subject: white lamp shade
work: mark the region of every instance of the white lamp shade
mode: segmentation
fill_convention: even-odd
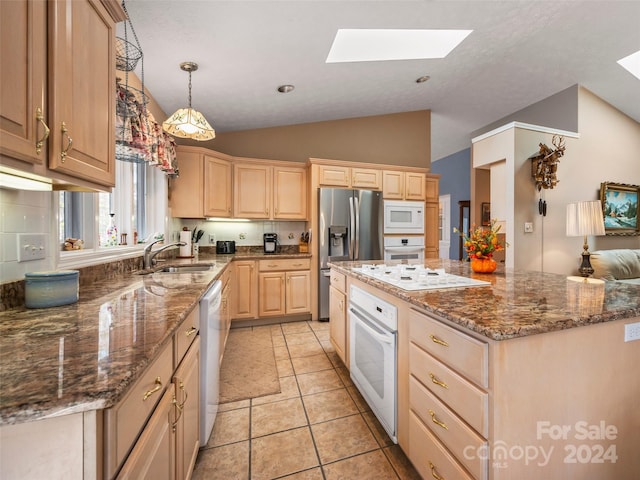
[[[600,201],[584,201],[582,202],[572,203],[567,205],[567,211],[566,232],[567,236],[605,235],[604,218],[603,220],[602,206]]]
[[[193,108],[180,108],[163,123],[163,129],[171,135],[183,138],[189,138],[201,141],[210,140],[215,138],[215,132],[202,114]]]

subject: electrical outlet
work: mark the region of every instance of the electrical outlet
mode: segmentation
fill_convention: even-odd
[[[42,259],[46,259],[46,234],[18,234],[18,262],[23,262]]]
[[[524,233],[533,233],[534,229],[533,228],[533,223],[531,222],[525,222],[524,225]]]
[[[216,244],[216,235],[214,234],[209,234],[209,244]]]
[[[640,340],[640,322],[634,322],[636,323],[625,324],[625,332],[624,341],[627,342],[631,341]]]

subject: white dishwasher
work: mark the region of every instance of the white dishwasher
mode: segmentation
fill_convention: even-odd
[[[219,390],[219,356],[221,328],[221,319],[220,314],[222,285],[221,281],[215,281],[200,300],[200,326],[201,348],[200,379],[200,446],[205,446],[211,434],[218,408]]]

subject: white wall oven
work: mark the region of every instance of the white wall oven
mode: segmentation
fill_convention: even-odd
[[[352,285],[350,289],[349,319],[350,327],[350,374],[354,383],[392,440],[397,443],[396,377],[397,367],[397,307],[357,287]]]
[[[384,200],[384,234],[403,234],[424,235],[424,203],[417,201],[406,201]]]
[[[384,237],[384,260],[424,260],[424,236],[404,237],[399,237]]]

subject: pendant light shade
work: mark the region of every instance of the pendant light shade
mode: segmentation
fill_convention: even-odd
[[[200,141],[210,140],[215,138],[215,131],[200,112],[192,108],[191,103],[191,72],[196,71],[199,66],[193,62],[184,62],[180,64],[180,68],[189,73],[189,89],[188,108],[180,108],[163,123],[163,129],[171,135],[183,138],[188,138]]]

